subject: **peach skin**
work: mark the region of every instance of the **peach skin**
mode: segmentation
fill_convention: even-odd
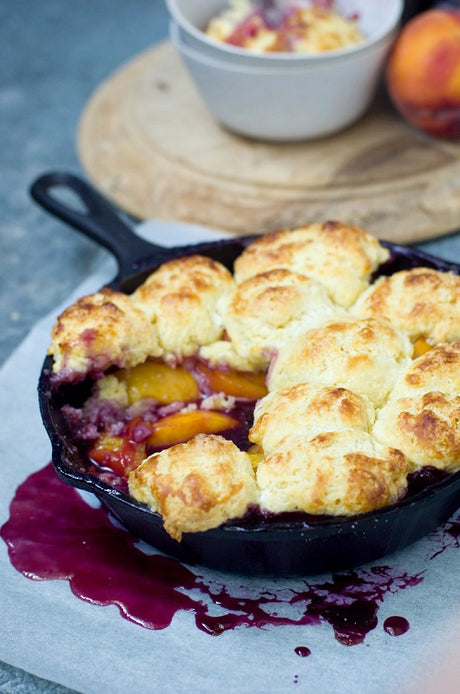
[[[420,129],[433,135],[445,137],[460,137],[460,10],[450,7],[444,7],[425,11],[411,19],[402,29],[394,45],[388,60],[386,72],[386,81],[389,94],[396,107],[405,119]]]

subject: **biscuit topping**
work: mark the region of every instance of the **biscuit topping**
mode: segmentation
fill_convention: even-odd
[[[353,516],[397,502],[408,492],[411,473],[429,467],[445,474],[460,470],[460,281],[457,275],[419,267],[375,279],[379,266],[388,260],[390,252],[366,231],[337,221],[257,237],[236,259],[233,273],[215,260],[194,254],[162,264],[130,296],[107,289],[78,300],[58,317],[52,332],[52,387],[70,393],[62,411],[79,446],[86,450],[89,470],[161,514],[167,532],[178,541],[184,533],[205,531],[256,509],[262,514],[301,512],[314,515]]]

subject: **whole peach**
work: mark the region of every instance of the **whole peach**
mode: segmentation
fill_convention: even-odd
[[[444,7],[425,11],[411,19],[402,29],[394,45],[387,64],[386,81],[389,94],[400,113],[410,122],[419,128],[431,134],[446,137],[460,137],[460,10],[454,8]]]

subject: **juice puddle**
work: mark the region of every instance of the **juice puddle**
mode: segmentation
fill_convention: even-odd
[[[344,645],[353,645],[363,642],[367,634],[377,626],[379,608],[386,595],[419,584],[423,579],[423,573],[412,575],[383,566],[338,573],[323,582],[309,583],[302,579],[270,580],[267,589],[267,581],[250,579],[250,589],[243,585],[244,578],[231,576],[225,584],[221,574],[184,566],[178,561],[160,554],[147,554],[140,549],[139,541],[123,529],[114,525],[105,509],[89,506],[76,490],[62,482],[50,464],[31,475],[18,488],[10,508],[10,517],[0,530],[0,535],[7,544],[11,563],[22,575],[35,580],[68,579],[72,591],[78,598],[97,605],[117,605],[123,617],[148,629],[163,629],[169,626],[175,614],[182,611],[193,612],[198,629],[215,636],[238,627],[257,628],[285,625],[314,625],[326,622],[333,628],[336,639]],[[397,617],[385,630],[393,635],[404,633],[410,625],[403,617]],[[298,654],[306,657],[308,649],[301,648]]]

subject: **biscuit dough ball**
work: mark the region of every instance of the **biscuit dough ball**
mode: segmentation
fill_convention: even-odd
[[[166,354],[180,357],[195,354],[199,346],[219,339],[223,332],[222,316],[227,301],[234,287],[234,282],[231,274],[221,263],[204,256],[192,255],[167,262],[160,266],[132,295],[133,302],[146,313],[149,319],[157,328],[161,346]]]
[[[379,412],[372,434],[378,439],[398,448],[405,454],[411,466],[416,468],[429,465],[448,472],[455,472],[460,469],[460,395],[452,396],[433,391],[414,397],[391,399]]]
[[[370,318],[364,319],[344,316],[327,322],[322,326],[301,333],[283,346],[273,361],[268,374],[267,384],[270,391],[277,390],[296,383],[309,382],[325,385],[343,387],[367,397],[377,406],[382,405],[392,388],[402,368],[409,363],[412,350],[411,342],[404,334],[399,332],[385,319]]]
[[[313,224],[290,231],[284,230],[270,233],[255,240],[236,260],[234,266],[235,280],[239,283],[252,276],[277,268],[285,268],[315,278],[325,286],[332,300],[340,306],[349,307],[369,285],[370,276],[377,267],[389,258],[389,252],[381,245],[377,239],[359,227],[351,226],[339,222],[332,221],[322,224]]]
[[[386,316],[394,325],[408,334],[413,342],[422,337],[431,345],[460,339],[460,276],[450,272],[442,272],[422,266],[408,270],[398,272],[388,277],[381,277],[362,294],[352,308],[354,314],[365,316]]]
[[[137,468],[129,473],[129,491],[134,498],[149,505],[163,517],[165,530],[179,542],[183,533],[198,532],[217,527],[228,519],[242,516],[251,504],[257,504],[258,496],[253,469],[249,455],[239,450],[234,443],[220,436],[199,434],[185,443],[176,445],[150,456]]]
[[[145,361],[148,356],[158,356],[161,352],[156,329],[148,321],[142,311],[135,307],[128,296],[106,288],[94,294],[80,298],[59,316],[52,330],[52,342],[47,352],[54,357],[53,370],[53,380],[57,383],[82,381],[86,376],[97,377],[111,365],[122,367],[134,366]]]
[[[309,277],[284,269],[274,269],[252,277],[244,281],[237,287],[230,300],[224,319],[225,327],[229,338],[235,350],[239,355],[257,368],[262,369],[268,366],[272,352],[289,339],[290,335],[302,326],[316,326],[339,311],[329,298],[323,285]]]
[[[310,440],[300,439],[286,447],[278,450],[259,464],[257,470],[257,481],[260,488],[260,508],[275,513],[294,511],[301,511],[312,514],[341,515],[353,515],[377,509],[398,501],[406,492],[408,465],[401,451],[380,444],[365,432],[354,429],[347,429],[342,431],[319,434]]]
[[[432,348],[423,355],[412,361],[401,371],[392,391],[392,398],[403,397],[411,397],[432,391],[436,391],[447,394],[460,394],[460,341],[450,343],[444,343]]]
[[[398,447],[404,452],[412,465],[416,467],[428,465],[451,472],[460,469],[460,342],[440,344],[412,362],[400,375],[388,400],[377,416],[373,431],[375,437]]]
[[[351,428],[368,431],[375,419],[375,411],[371,402],[366,398],[344,388],[321,386],[309,383],[299,383],[276,392],[272,392],[257,402],[254,413],[254,423],[249,433],[250,441],[261,446],[266,455],[270,455],[281,445],[286,446],[288,441],[300,437],[311,438],[320,433]]]

